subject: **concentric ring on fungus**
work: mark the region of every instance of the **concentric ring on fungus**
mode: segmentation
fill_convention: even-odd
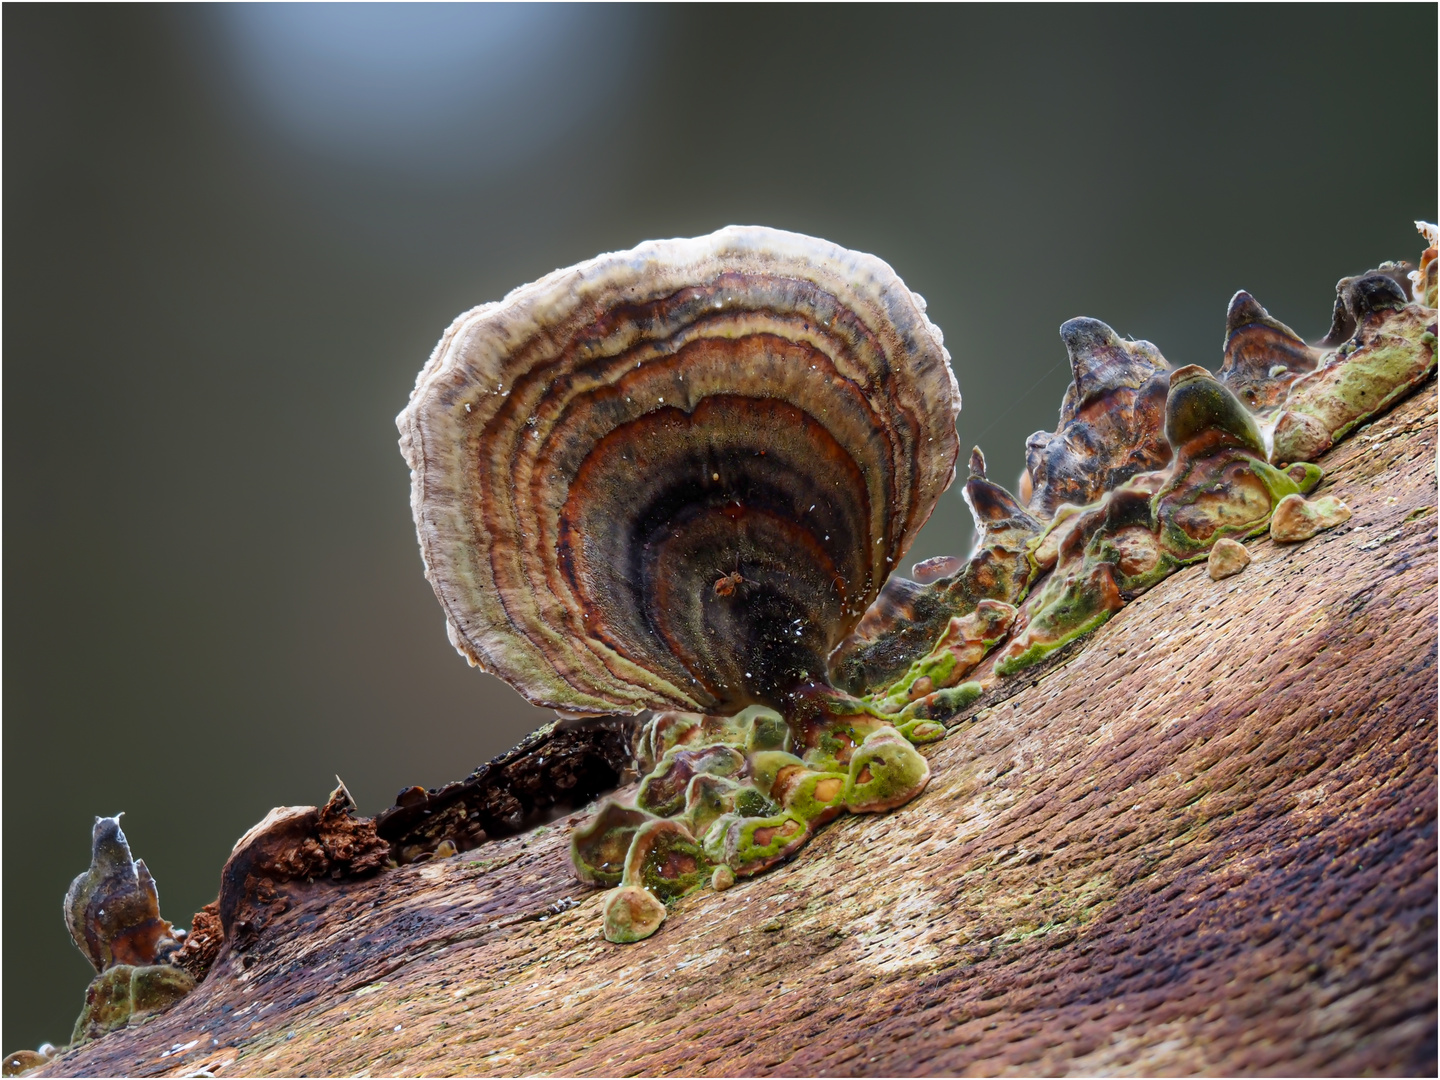
[[[504,678],[533,703],[581,715],[666,708],[725,714],[755,702],[775,705],[807,679],[824,679],[827,656],[869,606],[954,475],[959,393],[940,331],[924,316],[925,305],[882,260],[809,237],[760,227],[731,227],[702,238],[651,242],[559,271],[459,317],[440,340],[397,423],[413,482],[412,507],[428,576],[444,609],[452,642],[469,661]]]

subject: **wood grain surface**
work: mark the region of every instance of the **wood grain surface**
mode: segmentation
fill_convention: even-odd
[[[49,1075],[602,1074],[1435,1074],[1436,1062],[1436,421],[1434,384],[1327,455],[1322,493],[1338,494],[1355,512],[1348,524],[1297,546],[1252,541],[1253,562],[1241,575],[1213,583],[1201,563],[1134,601],[1063,664],[961,721],[927,752],[935,777],[921,798],[889,815],[842,818],[790,863],[722,894],[705,890],[678,903],[655,938],[621,947],[600,938],[601,893],[575,882],[568,861],[568,819],[437,862],[418,863],[365,880],[290,885],[292,906],[240,953],[228,946],[199,990],[168,1012],[55,1059]]]

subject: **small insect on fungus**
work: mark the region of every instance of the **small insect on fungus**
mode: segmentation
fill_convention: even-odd
[[[716,596],[726,598],[733,596],[740,587],[748,583],[739,570],[739,557],[737,553],[735,568],[732,572],[716,571],[720,576],[714,583],[713,588]]]

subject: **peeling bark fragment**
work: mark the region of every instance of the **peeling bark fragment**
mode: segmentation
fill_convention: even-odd
[[[376,834],[390,843],[392,856],[402,865],[432,852],[447,839],[460,851],[470,850],[489,839],[510,835],[584,806],[624,783],[636,755],[633,746],[642,722],[634,717],[602,717],[560,721],[541,729],[465,778],[432,791],[408,788],[396,805],[375,817]]]
[[[191,929],[185,937],[181,949],[169,957],[169,964],[185,969],[198,982],[205,978],[217,957],[224,942],[224,932],[219,915],[218,899],[207,904],[193,916]]]
[[[244,949],[274,916],[287,909],[291,903],[277,887],[292,881],[364,876],[381,869],[390,862],[390,845],[376,834],[374,820],[354,817],[355,804],[342,783],[323,806],[278,807],[237,842],[223,869],[217,912],[226,940],[236,949]]]

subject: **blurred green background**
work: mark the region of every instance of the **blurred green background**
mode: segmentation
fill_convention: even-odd
[[[654,237],[700,234],[734,221],[796,229],[881,255],[927,300],[953,354],[964,399],[962,445],[980,441],[1003,483],[1019,474],[1025,435],[1052,426],[1068,374],[1057,325],[1083,313],[1156,343],[1171,361],[1218,367],[1226,301],[1241,286],[1306,336],[1325,332],[1336,277],[1421,250],[1411,219],[1436,216],[1436,9],[1432,6],[1022,8],[101,7],[4,5],[4,1051],[67,1037],[90,972],[63,930],[59,904],[69,879],[86,867],[92,815],[126,810],[125,830],[158,879],[165,913],[179,924],[213,896],[231,843],[272,806],[321,801],[339,773],[371,814],[403,786],[455,780],[548,718],[452,651],[417,555],[393,421],[432,345],[454,314],[563,265]],[[965,551],[969,518],[952,490],[911,556]]]

